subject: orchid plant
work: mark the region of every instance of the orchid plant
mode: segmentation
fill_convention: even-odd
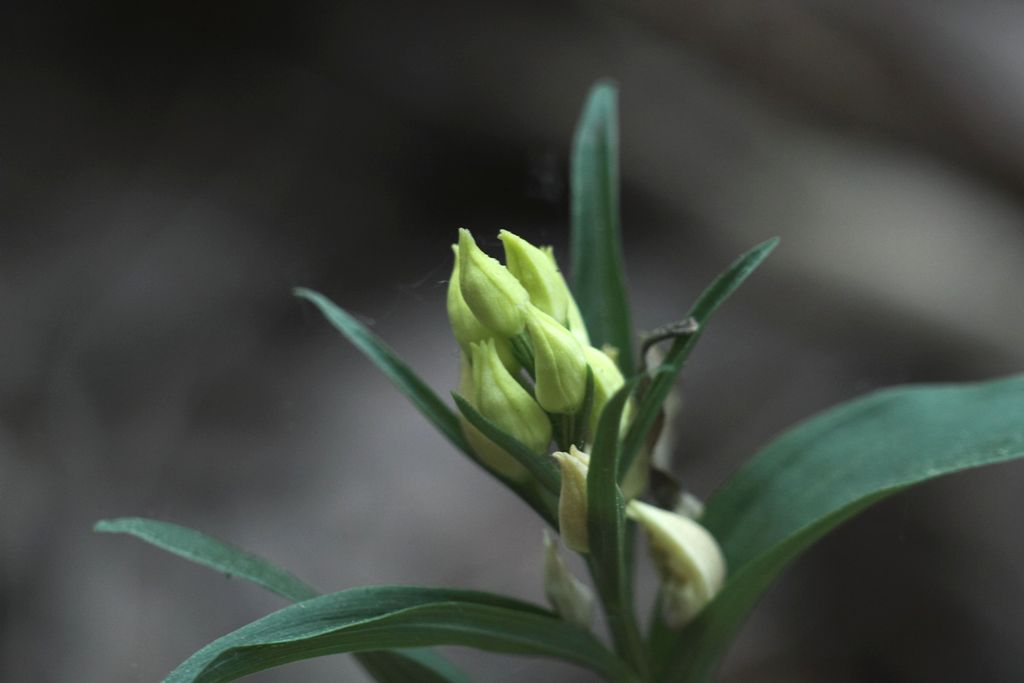
[[[549,528],[544,538],[546,607],[495,594],[450,588],[383,586],[354,588],[323,595],[282,568],[195,531],[155,519],[127,518],[100,521],[96,531],[131,534],[179,556],[260,585],[295,603],[207,644],[165,678],[172,683],[228,681],[297,660],[349,652],[379,682],[465,683],[471,679],[431,647],[451,644],[513,655],[557,658],[586,668],[615,683],[693,683],[707,680],[762,593],[794,558],[838,524],[885,497],[933,477],[1024,456],[1024,376],[973,384],[906,387],[884,390],[833,408],[794,427],[764,447],[701,506],[678,489],[653,498],[648,482],[666,404],[688,357],[715,312],[774,249],[778,239],[769,239],[738,258],[701,294],[683,318],[639,339],[632,329],[620,248],[616,90],[601,82],[591,91],[576,132],[571,159],[571,289],[562,275],[552,250],[502,230],[505,264],[484,253],[468,230],[460,230],[447,297],[447,312],[460,353],[460,376],[452,407],[424,383],[379,337],[324,295],[305,289],[295,290],[376,365],[453,446],[530,506]],[[644,532],[662,585],[646,629],[640,627],[634,595],[634,538]],[[590,575],[589,584],[567,570],[562,546],[581,556]],[[600,612],[607,634],[593,623]]]

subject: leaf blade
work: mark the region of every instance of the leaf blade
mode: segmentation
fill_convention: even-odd
[[[617,650],[643,674],[646,666],[645,650],[635,618],[624,500],[619,485],[620,458],[621,454],[619,435],[622,414],[633,391],[645,376],[639,374],[626,382],[607,402],[600,417],[591,453],[587,479],[587,521],[590,550],[590,565]]]
[[[294,296],[308,301],[318,308],[325,318],[381,371],[443,435],[460,450],[476,459],[463,435],[456,415],[438,396],[387,344],[354,317],[322,294],[306,288],[295,288]]]
[[[632,324],[621,250],[621,236],[619,202],[619,171],[617,93],[615,86],[608,82],[598,82],[590,91],[575,132],[571,158],[571,220],[570,243],[573,290],[594,345],[610,344],[619,349],[619,364],[626,376],[632,373],[633,353]]]
[[[200,532],[172,523],[137,517],[101,520],[94,525],[95,532],[128,534],[185,559],[223,573],[253,582],[285,598],[296,602],[315,597],[320,594],[316,589],[281,568],[258,556],[248,553]]]
[[[632,683],[636,680],[632,672],[585,631],[552,616],[548,611],[502,596],[460,590],[407,587],[364,587],[320,597],[273,613],[211,643],[173,671],[164,683],[221,682],[294,661],[328,654],[390,648],[448,644],[472,647],[499,652],[558,657],[593,669],[615,681]]]
[[[693,318],[699,326],[693,334],[675,340],[666,354],[661,366],[666,372],[655,377],[640,402],[636,416],[626,437],[623,448],[622,467],[627,469],[644,443],[679,375],[690,353],[698,341],[707,323],[713,315],[770,254],[779,243],[779,237],[773,237],[757,245],[740,256],[705,289],[691,308],[687,316]]]
[[[521,442],[503,430],[476,410],[465,398],[453,392],[453,398],[459,410],[468,421],[486,437],[504,450],[528,470],[533,477],[548,491],[556,496],[560,493],[560,475],[556,465],[550,457],[534,453]]]
[[[984,383],[897,388],[878,392],[829,410],[791,429],[765,447],[709,500],[702,521],[718,539],[734,572],[722,592],[675,643],[663,680],[709,681],[720,656],[764,590],[791,561],[823,535],[873,503],[916,484],[964,469],[1024,458],[1024,375]]]
[[[411,680],[420,683],[471,683],[470,679],[462,672],[456,668],[446,659],[428,649],[419,648],[359,652],[354,654],[365,669],[378,683],[406,683]]]
[[[241,550],[200,532],[167,522],[143,518],[119,518],[98,521],[93,529],[98,532],[128,534],[182,558],[223,573],[253,582],[287,599],[297,602],[316,597],[320,594],[316,589],[266,560]],[[469,679],[442,656],[427,649],[410,650],[386,650],[355,653],[356,658],[379,683],[403,683],[408,680],[422,680],[426,683],[469,683]],[[409,678],[413,674],[418,674],[417,678]]]

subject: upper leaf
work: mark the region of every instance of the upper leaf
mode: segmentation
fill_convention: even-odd
[[[593,572],[617,649],[625,654],[635,666],[645,667],[646,660],[633,609],[630,557],[625,515],[625,503],[618,483],[621,448],[618,436],[623,411],[632,392],[644,376],[640,375],[632,378],[609,399],[599,420],[591,453],[587,481],[588,533]]]
[[[636,415],[624,443],[621,468],[624,472],[631,464],[638,450],[642,447],[686,361],[712,315],[743,283],[766,258],[778,244],[779,238],[775,237],[761,243],[739,257],[704,290],[690,310],[688,316],[697,323],[696,332],[675,339],[659,368],[667,370],[654,378],[644,394]]]
[[[304,288],[295,288],[294,295],[312,302],[330,323],[377,366],[412,402],[428,420],[434,424],[457,448],[471,455],[471,450],[466,442],[455,414],[405,363],[384,342],[350,314],[336,305],[320,293]]]
[[[323,295],[305,288],[298,288],[294,290],[296,296],[307,300],[316,305],[328,321],[381,370],[401,392],[405,394],[427,419],[460,450],[478,465],[501,481],[518,496],[545,518],[550,518],[545,512],[549,507],[531,487],[516,482],[495,472],[480,460],[466,441],[457,416],[405,363],[385,343],[351,315],[336,305]]]
[[[632,374],[633,354],[633,333],[622,259],[619,202],[619,170],[617,104],[616,88],[608,82],[599,82],[591,90],[577,127],[572,150],[570,175],[571,197],[571,229],[570,238],[573,290],[593,344],[598,347],[608,343],[619,349],[619,364],[626,376]]]
[[[951,472],[1024,457],[1024,375],[984,383],[899,388],[882,391],[834,408],[791,429],[764,448],[709,500],[702,522],[720,541],[733,574],[722,592],[678,640],[666,644],[669,659],[662,681],[708,681],[718,660],[750,610],[781,569],[819,538],[870,504],[907,487]]]

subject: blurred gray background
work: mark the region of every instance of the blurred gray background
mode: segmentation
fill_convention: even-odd
[[[769,438],[802,416],[893,382],[981,380],[1024,369],[1024,6],[1014,2],[784,1],[378,2],[370,3],[5,3],[0,11],[0,576],[0,680],[154,682],[205,642],[284,604],[279,599],[125,538],[91,534],[96,518],[142,514],[193,526],[278,561],[326,591],[375,582],[466,586],[540,600],[540,524],[517,501],[449,448],[382,377],[289,290],[298,284],[318,288],[366,320],[442,393],[454,385],[458,356],[444,316],[443,295],[457,226],[471,227],[494,254],[502,226],[566,253],[566,159],[575,118],[592,81],[611,76],[621,87],[624,240],[637,324],[646,329],[679,317],[706,282],[741,251],[774,234],[783,244],[709,328],[685,373],[683,430],[676,471],[702,497]],[[1009,465],[943,480],[892,499],[845,526],[793,566],[752,617],[721,671],[721,681],[1024,681],[1024,553],[1020,536],[1024,466]],[[588,681],[586,672],[553,663],[454,651],[453,656],[482,681]],[[258,681],[367,680],[348,657],[338,656],[252,677]]]

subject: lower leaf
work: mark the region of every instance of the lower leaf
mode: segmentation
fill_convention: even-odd
[[[171,673],[164,683],[222,682],[298,660],[344,652],[443,645],[457,645],[504,653],[555,657],[589,668],[615,683],[639,683],[634,673],[585,630],[571,625],[537,607],[501,596],[469,591],[407,587],[364,587],[327,595],[282,609],[209,644]]]

